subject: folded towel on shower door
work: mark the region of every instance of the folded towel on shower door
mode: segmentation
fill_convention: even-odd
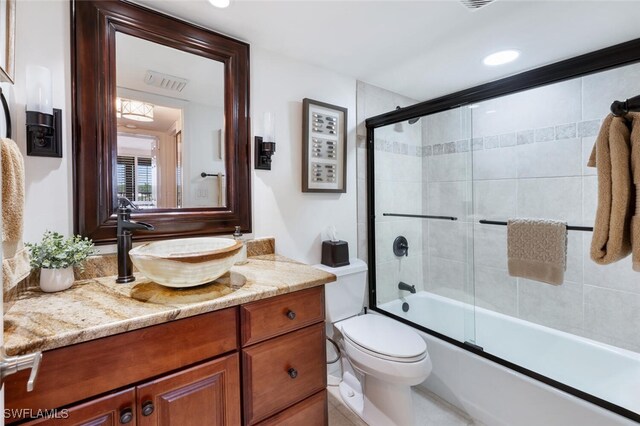
[[[567,233],[566,223],[559,221],[540,219],[509,219],[507,226],[508,262],[508,271],[511,276],[530,279],[556,285],[562,284],[566,267]]]
[[[595,222],[590,251],[591,259],[595,262],[603,265],[615,262],[629,255],[631,251],[631,220],[633,208],[631,186],[632,182],[631,171],[631,151],[630,130],[624,118],[608,115],[604,120],[587,165],[597,168],[598,186],[598,198]]]
[[[628,113],[625,118],[631,125],[630,143],[631,147],[631,162],[632,178],[634,186],[634,190],[631,196],[635,195],[635,205],[634,214],[631,220],[631,231],[632,261],[632,266],[634,271],[640,272],[640,113]]]

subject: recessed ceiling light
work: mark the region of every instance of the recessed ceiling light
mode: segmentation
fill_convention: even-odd
[[[509,49],[511,50],[505,50],[493,53],[487,56],[483,59],[483,63],[488,66],[493,66],[505,64],[513,61],[519,57],[520,53],[518,50]]]
[[[230,4],[230,0],[208,0],[210,4],[218,8],[225,8],[229,6]]]

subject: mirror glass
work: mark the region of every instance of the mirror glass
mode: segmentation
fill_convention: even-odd
[[[116,36],[116,65],[117,97],[114,112],[117,118],[117,196],[125,196],[142,209],[165,209],[226,206],[227,189],[224,156],[224,63],[118,32]]]

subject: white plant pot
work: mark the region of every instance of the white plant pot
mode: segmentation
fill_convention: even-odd
[[[74,279],[74,271],[72,267],[71,267],[57,269],[41,268],[40,273],[40,286],[43,292],[55,292],[65,290],[72,286]]]

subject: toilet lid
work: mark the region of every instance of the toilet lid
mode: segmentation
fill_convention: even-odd
[[[350,340],[368,350],[388,357],[399,358],[412,358],[417,357],[423,354],[428,350],[425,341],[414,331],[409,327],[383,316],[367,314],[355,317],[349,319],[341,322],[341,327],[342,331]]]

